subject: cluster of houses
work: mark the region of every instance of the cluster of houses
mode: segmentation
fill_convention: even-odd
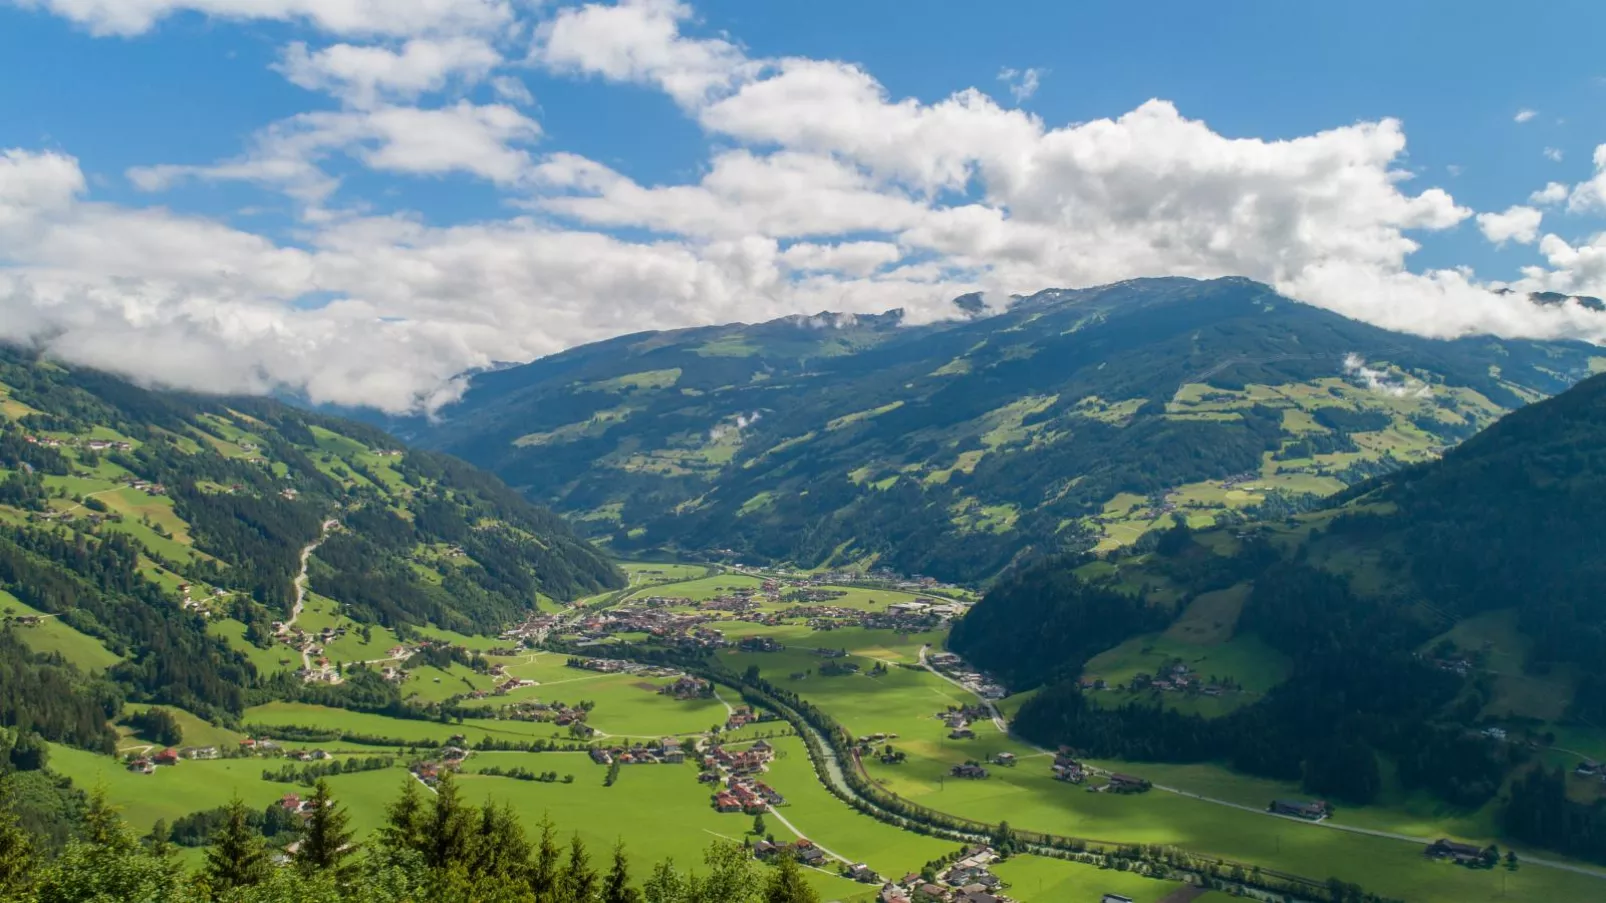
[[[912,903],[930,901],[941,903],[1011,903],[1012,898],[1003,894],[1003,882],[988,869],[998,857],[990,847],[974,846],[966,850],[966,855],[945,870],[931,882],[916,874],[905,875],[900,881],[885,883],[878,899],[880,903]]]
[[[803,865],[818,868],[824,867],[830,859],[824,851],[807,839],[801,838],[794,843],[778,843],[767,840],[757,842],[752,846],[753,855],[759,860],[768,862],[780,857],[791,856]]]
[[[518,646],[535,645],[545,642],[552,630],[561,624],[561,620],[557,615],[538,613],[532,613],[522,622],[504,631],[499,637]]]
[[[676,677],[681,674],[678,670],[616,659],[594,658],[574,658],[567,659],[566,666],[573,668],[607,674],[632,674],[648,677]]]
[[[785,805],[785,798],[760,779],[774,755],[773,747],[765,741],[760,740],[744,750],[735,750],[716,745],[704,751],[699,781],[716,785],[711,798],[715,809],[723,813],[740,812],[750,814],[760,813],[772,806]]]
[[[1008,689],[986,675],[972,668],[957,655],[949,652],[941,652],[928,655],[926,661],[932,667],[958,682],[967,689],[984,699],[992,700],[1001,699],[1008,695]]]
[[[690,700],[711,698],[714,694],[713,684],[707,680],[686,675],[682,675],[672,683],[664,686],[659,690],[660,694],[670,696],[678,700]]]
[[[657,742],[649,744],[637,744],[630,746],[594,747],[589,750],[590,759],[597,764],[607,766],[617,763],[621,765],[644,764],[683,764],[686,759],[686,753],[674,738],[663,738]]]
[[[1062,747],[1056,752],[1052,766],[1052,773],[1055,779],[1069,783],[1080,784],[1086,779],[1088,772],[1086,768],[1072,756],[1071,751],[1066,747]]]
[[[454,745],[448,745],[440,750],[436,758],[413,763],[409,769],[414,776],[426,785],[432,787],[439,783],[442,774],[448,771],[457,772],[469,756],[468,750]]]
[[[158,766],[176,766],[182,759],[203,760],[220,758],[221,752],[215,747],[186,747],[181,749],[167,748],[153,754],[142,754],[129,757],[127,761],[127,769],[132,772],[144,774],[153,774]]]
[[[79,447],[94,451],[132,451],[132,444],[126,441],[95,439],[84,439],[77,437],[61,439],[45,436],[25,435],[23,438],[25,442],[51,448],[70,447]]]
[[[948,739],[969,740],[975,738],[975,732],[969,725],[976,720],[985,720],[990,717],[990,712],[982,706],[967,706],[951,707],[936,714],[949,729]]]

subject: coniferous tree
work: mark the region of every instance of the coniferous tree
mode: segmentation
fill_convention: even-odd
[[[386,807],[386,823],[380,830],[380,844],[391,851],[411,850],[422,852],[426,816],[423,797],[416,779],[409,775],[404,780],[401,795]]]
[[[528,883],[531,849],[521,824],[510,806],[505,803],[501,805],[488,804],[482,809],[472,844],[474,851],[471,873],[478,879],[491,881],[498,885],[522,885]]]
[[[568,858],[560,878],[560,898],[563,903],[596,903],[599,882],[597,874],[590,864],[590,856],[577,832],[572,835]]]
[[[779,865],[766,884],[764,892],[763,903],[820,903],[820,899],[816,891],[809,885],[796,860],[790,856],[780,856]]]
[[[604,880],[602,894],[602,903],[642,903],[642,896],[640,891],[630,884],[628,860],[622,839],[616,842],[613,852],[612,863],[609,873]]]
[[[347,861],[353,851],[352,847],[353,833],[349,828],[349,815],[334,803],[326,780],[319,779],[315,786],[315,791],[310,801],[313,808],[294,859],[296,865],[304,874],[327,872],[338,881],[346,878],[350,870]]]
[[[214,896],[239,888],[259,885],[268,879],[272,869],[265,843],[257,832],[249,825],[247,808],[239,797],[234,797],[226,809],[226,820],[207,852],[204,876]]]
[[[466,862],[469,851],[471,809],[462,803],[457,785],[450,771],[443,771],[437,785],[432,809],[427,816],[423,848],[426,864],[435,869],[446,870],[454,864]]]
[[[560,852],[555,839],[555,829],[549,818],[543,818],[541,825],[541,835],[531,873],[530,886],[537,900],[543,903],[554,899],[557,892],[560,866]]]

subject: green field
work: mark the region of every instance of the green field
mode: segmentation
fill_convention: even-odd
[[[223,749],[236,747],[245,736],[241,733],[214,725],[185,710],[170,706],[154,706],[130,703],[124,706],[125,717],[149,709],[162,709],[173,715],[184,736],[179,746],[213,746]],[[127,749],[150,742],[150,738],[141,737],[130,731],[128,737],[119,745],[121,749]]]
[[[36,626],[17,626],[15,630],[19,638],[37,653],[59,654],[76,666],[86,671],[101,671],[121,662],[124,658],[111,652],[98,640],[75,629],[54,616],[48,616],[26,605],[7,592],[0,590],[0,613],[20,617],[33,616],[43,618]]]

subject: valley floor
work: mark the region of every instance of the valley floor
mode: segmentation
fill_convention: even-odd
[[[723,648],[716,660],[737,675],[751,669],[818,707],[856,736],[883,736],[872,745],[903,754],[896,765],[865,755],[861,769],[884,791],[941,812],[1020,829],[1127,844],[1167,845],[1321,880],[1334,876],[1412,903],[1579,900],[1606,898],[1606,870],[1527,857],[1516,870],[1475,871],[1425,859],[1422,844],[1442,836],[1482,842],[1497,841],[1489,812],[1457,812],[1398,795],[1391,805],[1339,810],[1325,827],[1263,812],[1270,799],[1300,795],[1297,786],[1239,776],[1217,766],[1091,761],[1096,770],[1137,774],[1155,783],[1154,791],[1138,794],[1095,793],[1052,777],[1052,755],[1011,737],[1000,724],[1020,703],[1011,698],[967,721],[974,738],[958,739],[939,714],[985,703],[966,686],[925,666],[923,653],[940,651],[945,631],[911,632],[781,618],[790,603],[752,612],[746,621],[705,606],[739,588],[763,584],[763,576],[723,574],[665,565],[632,567],[635,587],[592,602],[603,608],[655,597],[679,600],[670,610],[708,613],[729,640],[753,639],[752,649]],[[549,722],[509,720],[503,707],[535,702],[592,703],[589,722],[601,744],[702,737],[723,724],[739,697],[729,688],[707,698],[677,699],[659,692],[674,678],[583,670],[569,665],[565,654],[525,651],[491,660],[528,685],[485,699],[486,716],[445,725],[282,702],[249,710],[245,729],[259,737],[296,727],[401,741],[401,747],[342,741],[283,744],[286,749],[319,748],[339,758],[394,755],[393,767],[332,777],[332,787],[362,833],[380,826],[384,805],[410,777],[404,767],[432,747],[486,740],[569,742],[569,732]],[[625,766],[614,786],[604,786],[605,769],[583,752],[472,752],[462,768],[467,795],[511,803],[528,824],[547,816],[601,850],[624,838],[640,872],[661,858],[692,866],[711,839],[753,840],[751,815],[717,813],[694,764]],[[956,850],[958,843],[907,832],[854,810],[821,784],[803,741],[786,721],[763,721],[724,734],[733,749],[764,738],[777,752],[762,778],[786,799],[765,821],[780,842],[804,836],[829,852],[894,880]],[[257,809],[304,788],[263,779],[284,762],[255,758],[189,761],[145,775],[129,772],[118,760],[57,747],[51,765],[83,787],[105,786],[137,829],[217,805],[235,794]],[[1026,854],[996,866],[1011,898],[1028,903],[1055,903],[1118,892],[1142,903],[1166,901],[1184,885]],[[843,587],[828,605],[868,615],[916,598],[911,593]],[[833,868],[811,873],[825,900],[871,901],[879,888],[838,876]],[[191,719],[184,722],[186,742],[236,746],[243,737]],[[558,773],[552,784],[483,774],[496,767]],[[446,671],[440,697],[468,692],[476,683]],[[968,781],[953,774],[968,762],[985,765],[987,777]],[[610,643],[601,643],[593,654],[606,658]]]

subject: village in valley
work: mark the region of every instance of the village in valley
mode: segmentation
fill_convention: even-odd
[[[408,636],[352,662],[330,653],[352,645],[357,625],[336,617],[272,624],[275,643],[303,663],[303,681],[336,685],[362,669],[451,715],[439,724],[275,702],[248,712],[249,733],[205,745],[131,745],[121,757],[124,774],[162,784],[165,772],[252,767],[276,787],[269,801],[279,819],[309,817],[308,781],[326,775],[338,789],[403,774],[429,788],[451,773],[477,792],[521,800],[520,807],[559,808],[598,830],[630,832],[631,806],[605,816],[609,800],[651,798],[670,824],[685,822],[693,833],[663,832],[664,852],[687,856],[696,844],[719,838],[742,843],[756,860],[796,859],[826,899],[870,903],[1046,903],[1067,899],[1153,903],[1193,900],[1214,886],[1253,895],[1248,885],[1073,838],[1134,835],[1156,806],[1196,805],[1215,815],[1218,805],[1188,801],[1168,784],[1175,767],[1103,761],[1071,748],[1038,749],[1009,734],[1008,717],[1020,703],[1004,684],[943,648],[947,627],[967,611],[974,598],[951,587],[879,576],[749,572],[698,566],[636,565],[629,590],[534,613],[493,639],[441,633]],[[1245,799],[1232,818],[1280,834],[1332,820],[1333,806],[1268,785],[1261,800]],[[819,760],[822,735],[787,709],[751,697],[752,686],[815,706],[848,734],[838,759]],[[1179,660],[1121,683],[1170,693],[1232,692],[1227,680],[1206,681]],[[914,829],[854,800],[865,788],[880,798],[964,819],[975,828]],[[1485,867],[1488,849],[1439,836],[1425,839],[1425,859]],[[1061,835],[1061,849],[1020,839],[1008,825]],[[1089,674],[1082,685],[1093,697],[1108,684]]]

